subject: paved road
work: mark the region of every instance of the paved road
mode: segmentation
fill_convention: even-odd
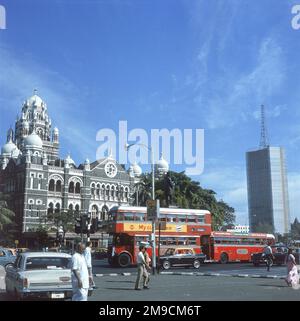
[[[169,275],[163,274],[151,276],[151,286],[150,290],[135,291],[134,286],[136,274],[136,268],[121,269],[109,267],[107,263],[103,261],[96,261],[94,268],[94,272],[103,274],[104,276],[95,277],[95,282],[98,288],[94,291],[93,297],[88,298],[92,301],[101,301],[105,300],[110,301],[135,300],[142,301],[181,300],[185,301],[198,300],[229,300],[236,301],[259,300],[300,300],[300,290],[295,290],[286,286],[285,281],[279,278],[286,275],[286,267],[273,267],[270,273],[266,271],[265,267],[254,267],[250,264],[210,264],[202,266],[199,270],[191,269],[173,269],[167,272],[184,273],[186,275]],[[11,299],[5,294],[3,284],[0,288],[0,301]],[[255,278],[256,275],[266,276],[270,277],[275,276],[275,279],[269,278]],[[203,273],[214,273],[216,276],[197,275]],[[5,274],[0,271],[0,286],[1,284],[1,276]],[[235,277],[231,275],[242,275],[246,277]],[[129,275],[120,275],[121,272],[129,273]],[[115,276],[109,276],[108,273],[115,273]]]
[[[193,268],[172,268],[167,271],[180,272],[206,272],[226,274],[234,274],[265,275],[269,275],[286,276],[286,266],[276,266],[272,267],[270,272],[267,272],[265,266],[254,267],[252,263],[232,263],[226,264],[212,263],[208,263],[203,265],[197,270]],[[93,265],[93,273],[98,274],[123,273],[136,273],[136,267],[122,268],[114,268],[109,265],[106,260],[95,260]]]
[[[277,279],[264,279],[221,277],[190,276],[164,275],[152,277],[150,290],[134,291],[135,276],[101,277],[96,279],[97,288],[92,297],[88,298],[92,301],[101,301],[105,300],[110,301],[134,300],[141,301],[159,301],[163,300],[170,301],[174,301],[181,300],[185,301],[200,300],[227,300],[236,301],[259,300],[300,300],[300,290],[295,290],[286,286],[283,280]]]

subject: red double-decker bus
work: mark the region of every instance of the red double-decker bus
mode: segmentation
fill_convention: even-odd
[[[125,267],[136,263],[136,258],[141,242],[147,243],[151,240],[152,226],[151,221],[147,220],[147,207],[138,207],[118,206],[112,208],[109,213],[109,219],[105,224],[105,230],[110,234],[110,240],[108,248],[108,259],[110,264]],[[206,210],[167,208],[160,208],[160,221],[165,221],[165,229],[161,230],[160,245],[160,254],[163,254],[167,248],[174,247],[185,247],[193,248],[195,253],[201,253],[201,246],[200,239],[202,235],[210,235],[211,231],[211,213]],[[156,244],[158,244],[158,232],[156,229]],[[151,258],[151,246],[147,250]],[[156,255],[158,255],[158,251],[156,247]]]
[[[214,231],[209,235],[203,235],[201,238],[202,252],[206,255],[209,260],[222,263],[235,262],[251,261],[251,254],[259,252],[262,252],[266,244],[274,245],[275,239],[274,235],[270,234],[258,233],[250,233],[246,234],[233,232],[218,232]]]

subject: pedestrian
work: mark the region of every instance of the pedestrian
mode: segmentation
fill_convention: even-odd
[[[288,249],[288,252],[286,260],[287,268],[287,276],[285,280],[288,286],[297,287],[299,283],[299,276],[297,267],[295,257],[292,253],[292,249]]]
[[[266,244],[266,245],[264,249],[263,254],[266,260],[267,270],[268,271],[270,271],[270,267],[273,259],[273,255],[271,246],[267,243]]]
[[[142,277],[143,279],[143,287],[144,289],[148,289],[147,282],[148,284],[148,279],[146,274],[144,272],[146,267],[146,263],[144,254],[146,249],[145,250],[145,246],[141,245],[139,248],[139,252],[137,256],[137,259],[138,273],[135,285],[135,290],[141,290],[140,288],[140,284]]]
[[[151,270],[150,266],[151,260],[147,251],[145,250],[144,254],[145,264],[146,262],[144,269],[144,273],[146,278],[145,285],[146,286],[148,287],[150,280],[150,274]]]
[[[83,254],[85,249],[85,245],[81,242],[77,244],[75,254],[73,254],[72,259],[72,286],[73,292],[72,301],[87,301],[89,286],[89,274],[87,265],[86,260]]]
[[[92,242],[88,241],[86,244],[86,247],[84,251],[84,256],[86,260],[88,270],[89,274],[89,282],[91,287],[94,288],[95,288],[95,284],[93,279],[92,268],[92,259],[91,254],[92,246]]]

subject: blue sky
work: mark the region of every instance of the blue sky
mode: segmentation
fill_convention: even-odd
[[[0,5],[5,5],[7,16],[7,29],[0,32],[0,144],[4,144],[8,125],[13,124],[23,101],[32,95],[34,87],[46,102],[54,125],[60,129],[61,143],[61,156],[65,157],[69,150],[76,163],[80,163],[87,157],[94,161],[98,143],[95,138],[97,131],[105,127],[117,129],[119,120],[127,120],[129,129],[143,128],[149,131],[153,128],[205,128],[205,168],[203,174],[192,178],[200,181],[203,186],[217,191],[217,196],[236,208],[238,223],[247,224],[247,205],[245,152],[259,145],[259,107],[263,102],[267,110],[267,124],[271,145],[286,147],[291,213],[292,219],[300,215],[296,201],[300,198],[300,126],[299,91],[300,76],[299,69],[300,32],[291,28],[291,9],[294,4],[300,4],[300,0],[181,0],[17,0],[0,0]],[[183,168],[171,164],[171,169],[179,171]]]

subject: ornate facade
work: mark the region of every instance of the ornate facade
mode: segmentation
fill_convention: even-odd
[[[90,163],[88,159],[83,163],[77,166],[69,155],[64,159],[59,159],[59,131],[56,127],[52,130],[51,118],[49,118],[46,104],[36,93],[24,103],[21,115],[16,121],[14,130],[10,128],[7,134],[7,143],[1,148],[0,165],[0,190],[11,195],[10,206],[15,213],[17,221],[22,233],[34,232],[40,225],[47,224],[47,212],[72,210],[82,213],[91,212],[93,217],[98,217],[100,221],[105,219],[108,211],[114,205],[129,205],[134,185],[141,172],[138,165],[133,166],[127,172],[125,166],[118,164],[115,159],[111,156]]]

